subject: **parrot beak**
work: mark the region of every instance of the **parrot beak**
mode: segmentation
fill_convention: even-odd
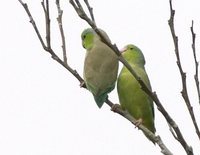
[[[127,49],[127,47],[125,47],[121,49],[120,52],[121,54],[125,52]]]

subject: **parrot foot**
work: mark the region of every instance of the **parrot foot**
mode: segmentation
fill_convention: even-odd
[[[80,84],[81,89],[85,84],[85,82],[83,80]]]
[[[122,107],[118,104],[113,104],[111,108],[111,111],[116,112],[118,108],[120,108]]]
[[[135,128],[142,124],[143,121],[142,118],[138,118],[140,119],[136,120],[135,124]]]

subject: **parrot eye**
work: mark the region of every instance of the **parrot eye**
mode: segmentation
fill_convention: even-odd
[[[86,35],[82,35],[84,36],[81,38],[85,39],[86,37]]]

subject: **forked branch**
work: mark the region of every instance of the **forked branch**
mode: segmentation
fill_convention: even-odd
[[[28,5],[21,0],[18,0],[24,8],[30,20],[30,22],[32,25],[34,29],[41,44],[44,50],[48,52],[51,56],[51,57],[65,68],[73,75],[78,79],[80,83],[84,83],[84,81],[81,76],[77,73],[77,71],[73,69],[66,63],[58,57],[56,53],[55,53],[51,47],[51,46],[49,47],[45,44],[38,29],[36,24],[29,10]],[[50,33],[50,31],[47,32]],[[82,86],[85,87],[85,85]],[[47,23],[47,20],[46,21]],[[50,34],[49,35],[50,37]]]
[[[67,64],[67,60],[66,47],[65,37],[64,33],[62,20],[63,10],[61,10],[60,3],[60,1],[58,0],[56,0],[56,2],[58,13],[57,21],[58,21],[59,28],[62,41],[63,58],[64,62],[66,64]]]
[[[192,120],[194,126],[198,137],[200,140],[200,133],[196,120],[194,113],[193,108],[191,105],[190,100],[188,95],[186,79],[186,73],[183,71],[180,58],[179,53],[178,38],[175,32],[174,23],[174,19],[175,11],[172,7],[172,3],[171,0],[170,1],[170,13],[171,11],[170,20],[169,18],[168,22],[171,32],[174,44],[175,49],[175,53],[177,60],[177,65],[179,69],[181,77],[182,83],[182,89],[181,93],[186,105]],[[187,144],[182,143],[185,145]]]

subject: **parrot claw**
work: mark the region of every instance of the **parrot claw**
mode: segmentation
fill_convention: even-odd
[[[118,108],[120,108],[122,107],[118,104],[113,104],[111,108],[111,111],[116,112]]]
[[[81,89],[85,84],[85,82],[83,80],[80,84]]]
[[[140,119],[136,120],[135,124],[135,128],[142,124],[143,121],[142,118],[138,118]]]

